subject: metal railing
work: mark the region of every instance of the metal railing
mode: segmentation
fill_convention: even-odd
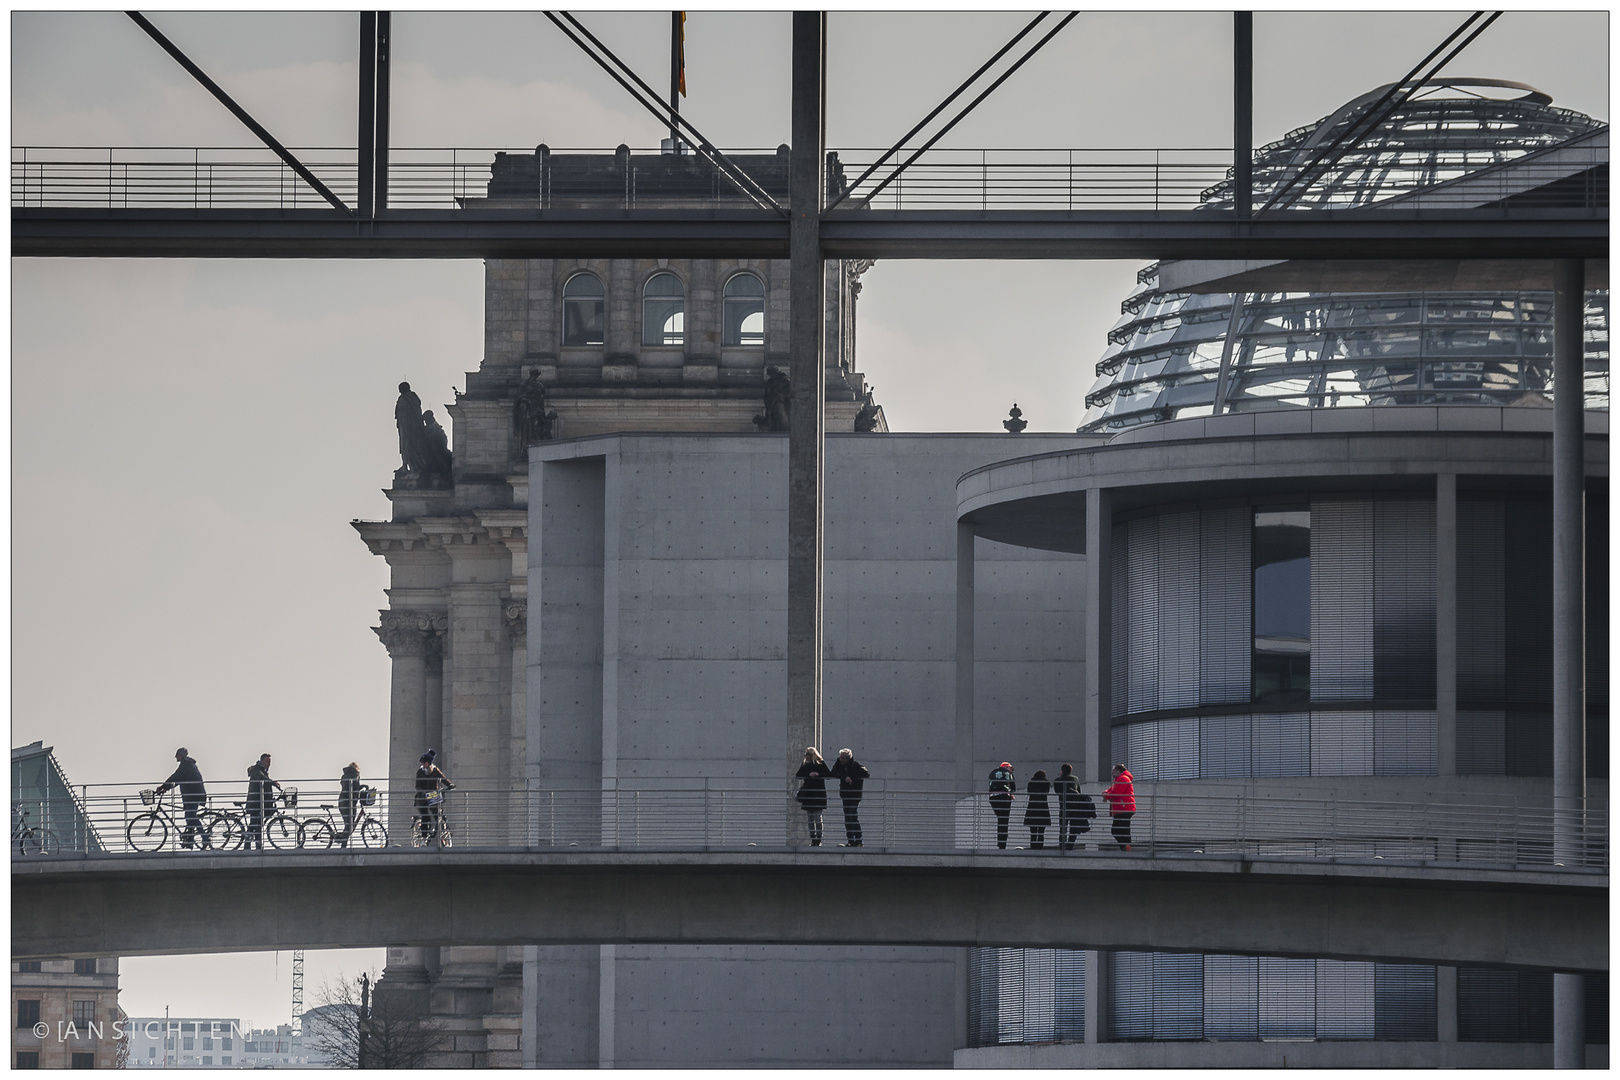
[[[1010,812],[1008,852],[1030,857],[1231,856],[1309,860],[1391,860],[1548,870],[1591,870],[1607,868],[1607,811],[1587,810],[1555,844],[1553,808],[1507,796],[1493,803],[1443,802],[1397,803],[1360,800],[1257,797],[1237,786],[1198,795],[1139,788],[1129,852],[1117,852],[1107,806],[1094,794],[1097,814],[1072,851],[1060,849],[1061,820],[1055,796],[1050,799],[1044,850],[1031,850],[1027,796],[1020,792]],[[518,851],[779,851],[803,845],[805,815],[794,799],[797,783],[743,778],[610,779],[597,784],[532,784],[525,788],[459,786],[441,803],[453,846]],[[998,820],[987,794],[935,783],[873,780],[868,783],[857,810],[863,849],[899,853],[996,852]],[[140,816],[153,810],[135,785],[92,785],[79,789],[85,812],[108,853],[178,850],[185,815],[175,792],[165,795],[167,826],[160,831]],[[340,850],[343,827],[335,781],[281,781],[299,793],[294,807],[280,804],[265,818],[264,851]],[[387,833],[357,828],[349,847],[409,847],[420,815],[411,780],[382,788],[364,813]],[[218,817],[206,844],[215,851],[240,850],[246,819],[246,785],[210,783],[207,811]],[[846,821],[835,789],[822,818],[827,848],[844,843]]]

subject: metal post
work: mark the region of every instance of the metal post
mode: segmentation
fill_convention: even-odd
[[[1238,220],[1244,221],[1252,218],[1252,156],[1253,72],[1253,12],[1234,11],[1234,203]]]
[[[966,788],[973,781],[974,718],[976,649],[975,638],[975,526],[970,522],[959,522],[957,526],[955,689],[955,751],[957,780]]]
[[[790,378],[792,383],[788,449],[787,765],[789,774],[796,770],[805,746],[820,745],[822,694],[822,635],[824,416],[825,377],[823,371],[824,265],[819,245],[819,220],[824,190],[825,14],[800,10],[792,15],[792,146],[790,164],[791,221],[790,232]],[[789,802],[787,809],[791,844],[802,844],[804,827]]]
[[[377,13],[362,11],[359,16],[360,24],[357,157],[358,213],[361,220],[370,220],[374,214],[376,111]]]
[[[388,205],[390,96],[391,70],[390,56],[391,46],[391,12],[376,12],[377,22],[375,141],[375,190],[374,213],[386,210]]]
[[[672,153],[680,153],[680,135],[676,119],[679,109],[679,99],[683,77],[683,43],[684,33],[682,12],[675,11],[671,13],[671,57],[669,101],[670,109],[669,135]]]
[[[1585,804],[1584,583],[1584,262],[1559,259],[1554,268],[1553,613],[1554,712],[1553,730],[1554,862],[1572,865],[1579,861]],[[1554,1068],[1585,1067],[1585,978],[1578,974],[1554,974]]]

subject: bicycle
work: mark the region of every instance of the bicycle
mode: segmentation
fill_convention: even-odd
[[[56,855],[59,851],[59,841],[52,831],[44,828],[36,829],[28,825],[29,810],[18,808],[13,812],[18,815],[13,828],[12,839],[16,842],[18,855],[25,857],[33,855]]]
[[[420,806],[416,808],[416,818],[412,828],[412,847],[421,847],[436,843],[442,848],[452,847],[450,823],[445,808],[445,791],[437,790],[430,793]]]
[[[185,825],[175,820],[173,807],[165,801],[167,795],[160,795],[153,789],[146,789],[139,792],[142,804],[153,808],[133,816],[126,828],[126,841],[133,850],[144,853],[158,852],[167,844],[171,831],[185,836]],[[205,805],[198,812],[199,827],[195,835],[195,847],[204,850],[214,850],[216,836],[229,843],[229,817],[220,811],[207,809]]]
[[[298,795],[297,788],[283,788],[278,794],[271,792],[269,810],[263,817],[261,824],[261,840],[278,850],[289,850],[302,847],[301,824],[295,816],[286,812],[296,808]],[[222,850],[236,850],[247,845],[248,817],[244,802],[237,801],[231,804],[239,809],[225,816],[227,823]],[[275,809],[277,797],[282,802],[282,809]]]
[[[377,794],[376,787],[362,787],[356,802],[356,813],[353,828],[346,833],[333,814],[335,804],[320,804],[320,808],[326,812],[326,818],[310,818],[301,825],[298,843],[299,847],[329,848],[335,845],[347,846],[358,835],[360,845],[367,848],[381,848],[387,845],[387,832],[382,823],[367,813],[367,808],[375,805]]]

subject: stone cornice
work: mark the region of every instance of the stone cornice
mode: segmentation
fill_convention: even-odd
[[[429,546],[428,539],[414,522],[363,521],[356,519],[350,522],[373,554],[385,556],[394,552],[425,550]]]

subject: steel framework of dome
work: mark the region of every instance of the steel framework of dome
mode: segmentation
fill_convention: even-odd
[[[1158,287],[1158,263],[1145,267],[1108,338],[1080,431],[1099,432],[1215,412],[1219,370],[1231,336],[1223,413],[1283,407],[1467,404],[1548,404],[1551,389],[1552,293],[1283,293],[1211,294],[1166,293]],[[1290,193],[1289,209],[1340,209],[1362,206],[1443,182],[1606,128],[1583,114],[1550,106],[1550,96],[1522,84],[1483,79],[1434,80],[1399,108],[1306,190]],[[1257,203],[1377,105],[1386,87],[1353,100],[1316,124],[1301,128],[1256,152],[1253,173]],[[1585,320],[1587,408],[1608,408],[1608,294],[1587,294]],[[1206,206],[1231,209],[1230,179],[1204,192]],[[1521,92],[1515,97],[1488,96],[1504,90]]]

